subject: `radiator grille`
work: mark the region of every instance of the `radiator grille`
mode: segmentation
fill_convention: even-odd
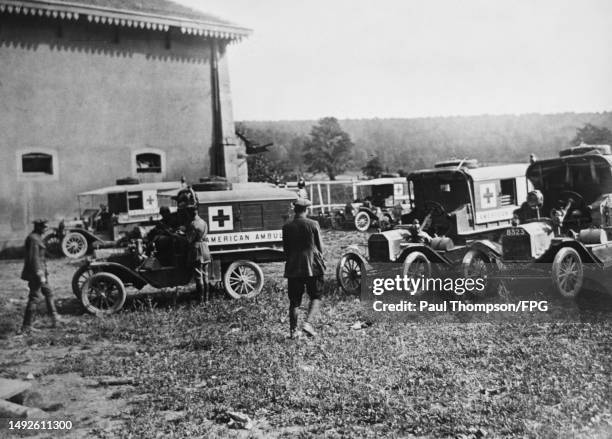
[[[372,262],[389,262],[389,244],[387,240],[374,240],[371,238],[369,242],[369,257]]]
[[[524,234],[525,235],[513,236],[503,236],[502,240],[503,252],[503,261],[526,261],[532,259],[531,248],[530,235]]]

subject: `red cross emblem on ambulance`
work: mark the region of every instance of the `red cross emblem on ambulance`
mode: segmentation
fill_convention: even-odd
[[[497,198],[496,183],[485,183],[480,185],[479,189],[480,195],[480,206],[484,209],[493,208],[497,207]]]
[[[211,232],[224,231],[232,231],[234,227],[233,224],[233,212],[231,204],[230,206],[209,206],[208,209],[209,229]]]

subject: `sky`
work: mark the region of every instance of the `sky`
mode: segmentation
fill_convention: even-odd
[[[492,114],[595,112],[612,111],[612,0],[235,0],[174,0],[183,4],[218,16],[253,30],[253,35],[229,47],[229,63],[235,120],[278,120],[317,119],[327,116],[340,118],[392,118]]]

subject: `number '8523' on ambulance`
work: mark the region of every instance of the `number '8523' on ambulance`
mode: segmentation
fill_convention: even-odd
[[[337,278],[343,290],[356,295],[360,289],[361,271],[371,263],[401,263],[404,276],[430,276],[433,270],[446,269],[469,276],[480,276],[489,264],[496,264],[501,257],[500,239],[505,229],[511,227],[514,211],[525,201],[529,187],[525,174],[528,164],[510,164],[491,166],[481,166],[474,160],[457,160],[437,163],[434,168],[416,171],[408,175],[411,209],[410,214],[402,216],[402,224],[395,226],[393,230],[372,234],[369,239],[367,255],[356,246],[348,249],[337,266]]]
[[[504,265],[510,267],[520,267],[526,264],[532,268],[551,270],[553,284],[558,293],[567,298],[573,298],[580,292],[586,277],[602,284],[603,271],[612,267],[612,190],[612,156],[610,145],[582,145],[561,151],[559,157],[538,161],[530,165],[527,171],[527,177],[536,190],[529,193],[527,200],[515,214],[516,226],[506,230],[502,240]]]

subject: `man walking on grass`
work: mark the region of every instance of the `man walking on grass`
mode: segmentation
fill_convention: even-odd
[[[27,237],[25,243],[25,250],[24,265],[21,276],[21,279],[28,282],[29,292],[28,300],[20,333],[29,333],[32,329],[32,323],[37,302],[41,299],[41,290],[46,301],[47,309],[52,321],[52,326],[55,327],[62,322],[56,310],[53,294],[48,282],[48,273],[46,263],[45,254],[46,248],[43,242],[42,236],[47,229],[47,222],[44,218],[34,221],[34,230]]]
[[[300,336],[297,330],[298,322],[298,308],[300,307],[304,290],[308,293],[310,300],[308,313],[302,328],[305,334],[313,337],[317,336],[312,324],[317,315],[320,304],[325,266],[323,258],[319,224],[306,216],[308,207],[312,204],[308,199],[300,198],[294,203],[294,219],[283,226],[283,247],[286,259],[284,275],[288,280],[290,335],[292,339]]]

